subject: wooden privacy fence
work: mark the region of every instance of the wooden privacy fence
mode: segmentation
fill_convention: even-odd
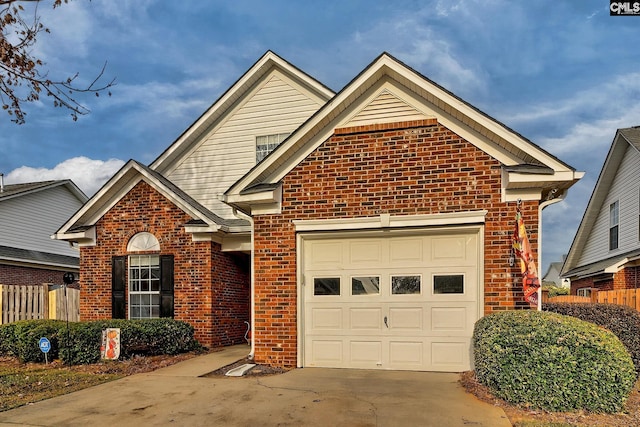
[[[65,290],[62,286],[49,291],[50,285],[43,285],[0,285],[0,324],[10,323],[21,320],[40,319],[56,319],[74,321],[79,321],[79,289],[67,288],[65,301]]]
[[[568,295],[552,297],[551,298],[545,297],[546,293],[543,292],[542,302],[564,302],[587,303],[604,303],[628,306],[640,311],[640,289],[627,289],[604,291],[599,291],[596,289],[591,289],[591,297],[584,297],[572,295]]]
[[[626,305],[640,311],[640,289],[621,289],[623,290],[603,291],[596,291],[597,297],[597,302],[621,305]]]

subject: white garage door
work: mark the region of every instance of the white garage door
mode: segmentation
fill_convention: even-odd
[[[335,367],[379,369],[446,371],[462,371],[471,369],[471,340],[474,324],[479,317],[479,230],[449,230],[436,233],[384,234],[362,237],[321,238],[311,235],[303,237],[303,365],[309,367]]]

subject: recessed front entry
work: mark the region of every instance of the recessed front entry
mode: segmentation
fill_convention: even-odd
[[[471,369],[471,340],[474,323],[479,317],[479,272],[480,242],[479,229],[460,228],[435,231],[415,231],[398,233],[380,232],[370,234],[306,235],[302,238],[302,264],[301,285],[303,325],[302,364],[308,367],[333,367],[379,369],[446,371],[462,371]]]

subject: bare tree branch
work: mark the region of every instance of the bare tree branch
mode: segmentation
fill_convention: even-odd
[[[49,30],[41,23],[37,8],[42,0],[0,0],[0,106],[8,113],[13,123],[24,124],[26,113],[22,108],[23,104],[40,100],[41,93],[53,99],[53,106],[66,108],[71,114],[73,121],[77,120],[79,115],[86,115],[91,111],[75,98],[79,95],[90,93],[97,96],[106,91],[110,97],[108,89],[115,85],[115,79],[101,84],[107,65],[106,61],[97,76],[86,86],[75,85],[78,73],[65,79],[50,79],[41,59],[33,56],[31,49],[37,42],[38,35]],[[21,3],[31,3],[36,5],[33,17],[28,20],[23,19],[24,9]],[[53,9],[70,0],[52,0]]]

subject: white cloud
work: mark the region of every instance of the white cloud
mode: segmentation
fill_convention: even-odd
[[[637,101],[640,96],[640,72],[619,75],[562,99],[548,100],[529,107],[515,108],[496,115],[514,128],[526,128],[534,130],[528,136],[545,149],[575,167],[584,168],[590,173],[597,173],[597,168],[600,167],[617,129],[639,125],[640,105]]]
[[[640,73],[626,73],[611,77],[599,84],[594,85],[588,89],[580,91],[565,99],[555,100],[536,105],[529,109],[519,109],[516,114],[508,115],[508,121],[518,123],[555,119],[559,117],[576,116],[588,114],[606,119],[622,120],[626,117],[638,117],[638,107],[637,99],[640,94]]]
[[[47,34],[41,33],[36,46],[36,56],[42,56],[46,62],[53,65],[54,61],[61,59],[63,63],[71,57],[85,58],[90,52],[90,43],[95,25],[95,20],[89,9],[91,5],[84,2],[70,2],[54,9],[48,4],[41,4],[38,9],[42,23],[51,31]]]
[[[389,52],[416,70],[425,70],[426,76],[451,91],[464,93],[476,91],[483,91],[485,87],[485,80],[483,76],[465,64],[463,60],[469,56],[464,54],[456,52],[456,45],[438,31],[436,26],[432,26],[424,22],[425,11],[417,11],[413,15],[397,16],[392,20],[384,20],[379,22],[367,31],[354,34],[354,40],[356,44],[365,45],[376,54],[380,53],[381,47]],[[393,37],[388,36],[393,33]]]
[[[172,83],[153,81],[138,85],[130,84],[120,84],[113,90],[114,94],[101,108],[122,108],[126,106],[135,106],[137,113],[149,118],[154,117],[172,118],[186,116],[196,117],[214,101],[210,99],[205,99],[201,94],[219,91],[220,81],[206,77],[202,79],[184,80]],[[149,123],[143,121],[140,123]]]
[[[51,169],[43,168],[35,168],[27,166],[23,166],[15,169],[6,175],[5,183],[9,184],[55,180],[70,179],[84,192],[89,196],[93,195],[101,186],[123,166],[125,162],[119,159],[110,159],[105,161],[90,159],[86,157],[76,157],[63,161]]]

